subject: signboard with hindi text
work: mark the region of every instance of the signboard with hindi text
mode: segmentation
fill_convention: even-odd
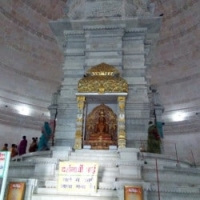
[[[125,186],[124,189],[124,200],[143,200],[143,190],[141,186]]]
[[[60,191],[70,193],[81,193],[88,194],[96,192],[97,188],[98,167],[98,163],[88,162],[60,162],[59,165],[59,169],[58,180],[57,189]]]
[[[0,178],[0,192],[2,187],[3,178]]]
[[[4,196],[6,185],[8,172],[10,160],[10,152],[8,151],[0,151],[0,200],[3,200],[4,198]]]
[[[7,156],[6,152],[0,152],[0,178],[3,178],[6,166],[6,156]]]
[[[6,200],[24,200],[25,188],[25,182],[10,182],[8,186],[7,196]]]

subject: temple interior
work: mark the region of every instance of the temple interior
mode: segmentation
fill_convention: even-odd
[[[9,0],[2,0],[0,4],[0,110],[0,147],[3,151],[4,144],[8,144],[9,151],[14,143],[17,147],[18,155],[11,157],[6,181],[0,175],[0,189],[5,189],[5,196],[0,192],[0,199],[12,200],[12,185],[23,188],[19,200],[47,200],[53,196],[55,200],[70,199],[129,200],[153,200],[157,199],[166,200],[194,200],[199,199],[200,183],[199,179],[200,171],[200,125],[199,121],[200,111],[200,94],[197,87],[200,82],[199,49],[200,37],[199,20],[200,0],[94,0]],[[79,179],[83,182],[91,182],[78,185],[74,189],[78,171],[82,175],[88,174],[87,178]],[[20,145],[25,135],[27,140],[26,149],[20,154]],[[30,145],[38,139],[37,146],[30,151]]]

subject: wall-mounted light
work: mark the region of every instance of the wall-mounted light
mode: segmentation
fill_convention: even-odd
[[[186,116],[186,113],[182,112],[175,112],[172,116],[172,120],[177,122],[180,121],[181,121],[185,120]]]
[[[29,115],[31,114],[31,110],[29,106],[25,105],[20,105],[16,107],[17,110],[19,114],[28,116]]]

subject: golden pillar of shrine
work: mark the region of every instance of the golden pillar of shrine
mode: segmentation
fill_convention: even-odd
[[[83,122],[83,115],[85,100],[85,96],[78,96],[77,99],[77,108],[78,106],[77,112],[76,127],[75,139],[75,143],[74,148],[77,149],[81,149],[82,147],[82,138]]]
[[[125,148],[126,146],[126,140],[125,123],[125,101],[127,99],[123,96],[118,96],[118,147],[121,148]]]

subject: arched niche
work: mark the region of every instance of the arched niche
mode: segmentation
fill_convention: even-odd
[[[78,93],[76,93],[77,99],[77,118],[76,127],[75,142],[74,149],[81,149],[86,145],[91,148],[95,149],[107,149],[114,145],[120,148],[126,147],[125,119],[125,102],[128,91],[128,86],[127,81],[121,78],[117,69],[113,66],[104,63],[98,64],[100,65],[95,66],[88,70],[83,78],[79,80],[78,85]],[[115,131],[114,137],[116,138],[106,142],[104,137],[97,137],[95,141],[89,140],[89,125],[94,134],[94,127],[97,122],[97,114],[102,108],[105,112],[106,116],[106,123],[108,123],[110,133],[113,130],[110,130],[112,126],[113,118],[115,116]],[[95,142],[98,143],[96,146]],[[88,122],[91,121],[91,123]]]

